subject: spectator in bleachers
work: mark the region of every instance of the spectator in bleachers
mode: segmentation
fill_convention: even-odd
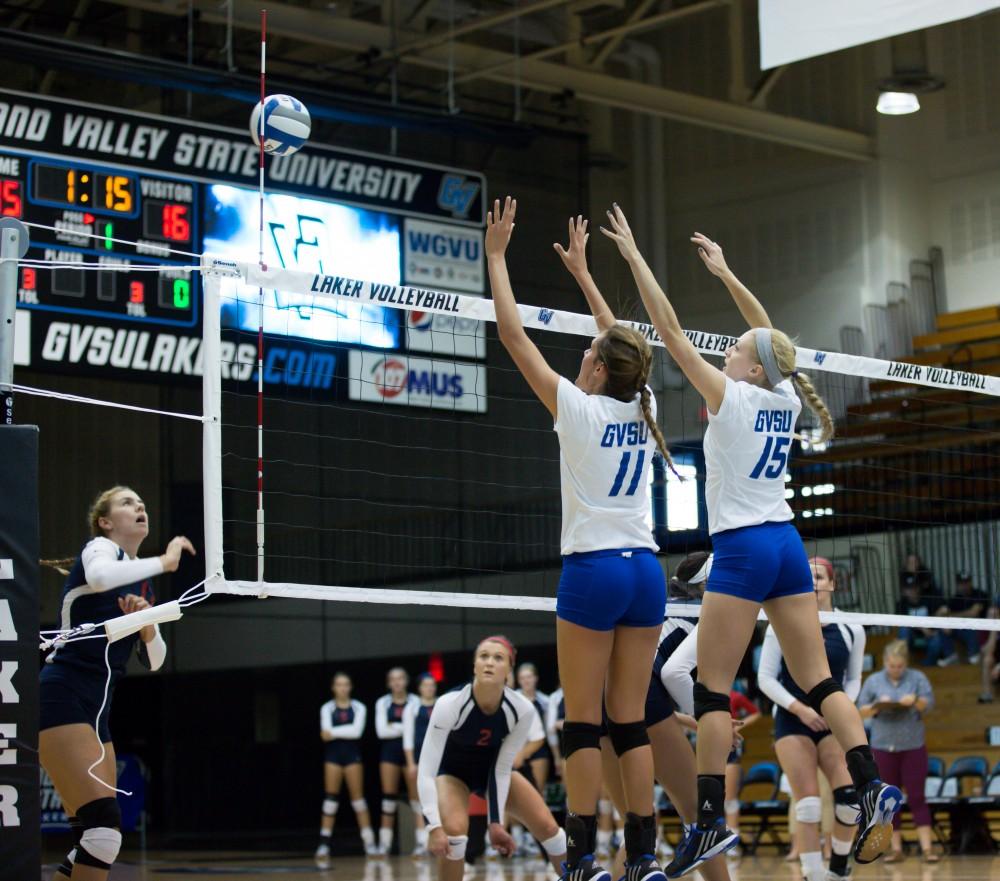
[[[955,643],[956,638],[964,644],[969,664],[978,664],[980,659],[979,631],[966,629],[936,630],[928,640],[926,666],[935,662],[942,667],[957,663],[959,659]],[[942,616],[980,618],[985,614],[989,600],[985,593],[974,588],[971,575],[968,571],[962,570],[955,574],[955,593],[934,613]]]
[[[997,653],[998,639],[998,631],[988,631],[986,640],[981,650],[981,692],[978,698],[978,703],[991,703],[994,699],[994,688],[1000,677],[1000,658]],[[1000,596],[995,594],[986,613],[986,618],[995,619],[1000,618]]]
[[[886,646],[883,657],[883,669],[871,674],[863,684],[858,700],[862,718],[872,718],[871,745],[882,781],[903,787],[913,816],[924,861],[930,863],[940,861],[932,849],[930,812],[925,800],[925,785],[928,769],[924,716],[933,706],[933,693],[931,685],[925,674],[908,666],[908,648],[902,640],[896,640]],[[893,851],[882,859],[886,862],[897,862],[903,857],[899,813],[893,820]]]
[[[929,572],[925,570],[914,572],[904,569],[900,574],[900,597],[897,603],[896,615],[927,616],[931,615],[941,607],[943,601],[937,594],[933,579]],[[901,627],[898,632],[898,638],[905,641],[908,647],[912,651],[926,646],[933,633],[929,628]]]

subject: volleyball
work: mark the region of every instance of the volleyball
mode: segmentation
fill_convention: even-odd
[[[263,106],[263,131],[264,139],[263,148],[267,153],[277,156],[289,155],[298,151],[308,139],[311,129],[311,119],[308,110],[302,102],[288,95],[272,95],[266,97],[263,102],[258,102],[252,111],[249,127],[255,146],[260,144],[261,112]]]

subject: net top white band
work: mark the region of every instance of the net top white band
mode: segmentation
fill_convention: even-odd
[[[382,284],[340,276],[316,274],[203,255],[202,270],[206,275],[240,279],[252,287],[282,290],[291,293],[359,302],[486,321],[495,321],[493,300],[402,285]],[[1000,377],[960,371],[938,366],[929,366],[812,349],[798,346],[796,350],[796,366],[803,370],[820,370],[862,377],[954,390],[967,390],[1000,397]],[[528,305],[518,305],[524,327],[591,337],[599,332],[592,316]],[[739,338],[729,335],[686,330],[685,334],[700,353],[721,356]],[[639,322],[621,322],[641,332],[652,345],[664,346],[652,325]]]

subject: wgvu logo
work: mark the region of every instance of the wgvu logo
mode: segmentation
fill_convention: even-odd
[[[466,217],[476,196],[479,192],[480,186],[479,182],[467,180],[465,176],[457,174],[445,174],[442,178],[437,199],[438,206],[458,217]]]

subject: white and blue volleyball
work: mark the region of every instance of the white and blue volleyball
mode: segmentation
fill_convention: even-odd
[[[259,139],[261,128],[261,111],[263,105],[263,151],[276,156],[285,156],[297,152],[304,144],[309,137],[311,129],[311,117],[304,104],[295,98],[287,95],[272,95],[266,97],[263,102],[258,102],[251,114],[249,129],[255,145],[259,145]]]

